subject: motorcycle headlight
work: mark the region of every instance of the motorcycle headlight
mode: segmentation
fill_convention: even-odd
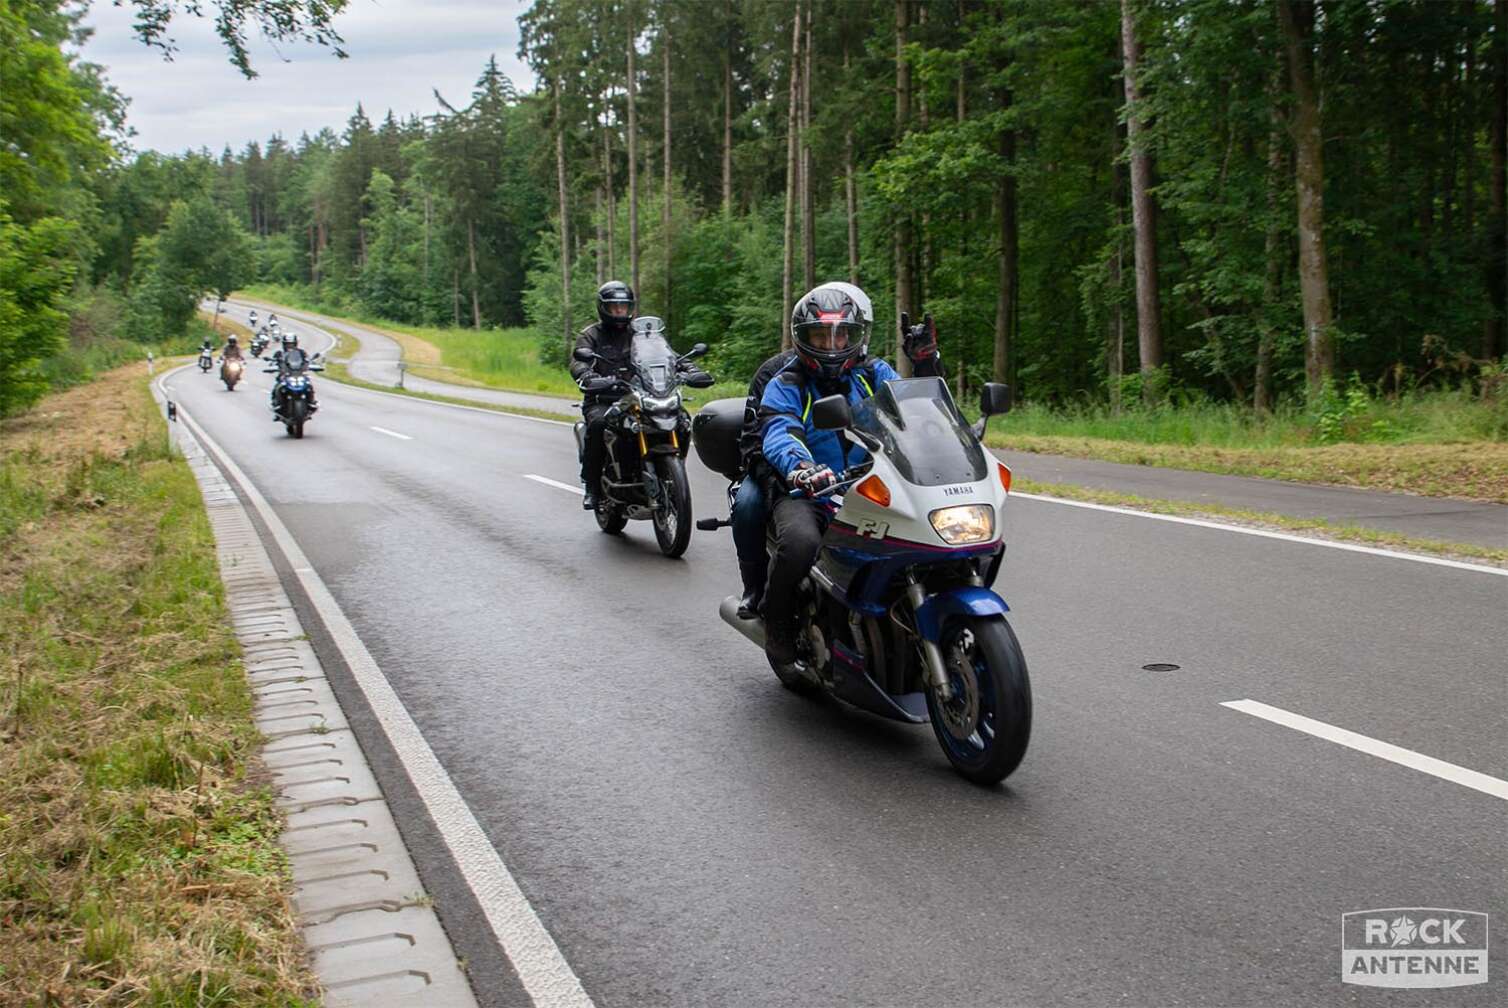
[[[994,508],[987,504],[972,504],[943,508],[930,512],[929,519],[934,529],[948,545],[963,545],[987,542],[994,538]]]
[[[663,411],[675,409],[679,406],[678,396],[673,394],[665,397],[641,396],[642,408],[651,411]]]

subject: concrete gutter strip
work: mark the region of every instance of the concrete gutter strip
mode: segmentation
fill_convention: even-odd
[[[287,821],[282,841],[291,865],[295,886],[293,901],[328,1006],[471,1008],[477,1004],[451,945],[427,897],[383,795],[329,685],[251,519],[229,483],[185,426],[173,423],[171,433],[198,480],[215,537],[228,608],[242,649],[255,703],[254,722],[268,740],[262,754]]]

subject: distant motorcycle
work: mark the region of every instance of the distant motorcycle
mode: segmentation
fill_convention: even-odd
[[[253,357],[259,358],[267,346],[269,341],[266,328],[255,334],[250,344],[250,351]]]
[[[235,386],[242,378],[244,371],[244,361],[239,358],[221,358],[220,376],[228,391],[234,391]]]
[[[305,422],[318,409],[309,372],[323,370],[321,353],[310,357],[302,349],[295,347],[283,351],[271,367],[264,369],[264,373],[277,375],[272,393],[271,407],[277,421],[283,423],[288,435],[296,439],[302,438]]]
[[[198,366],[203,373],[207,373],[212,369],[214,362],[212,352],[207,349],[202,349],[198,359]]]
[[[982,448],[983,417],[973,428],[964,422],[941,378],[890,380],[856,407],[840,394],[819,399],[810,406],[814,424],[868,450],[869,457],[844,473],[822,500],[831,513],[815,564],[799,587],[798,661],[788,665],[769,660],[780,682],[797,693],[823,692],[880,716],[916,724],[931,722],[937,740],[956,772],[975,783],[994,784],[1015,770],[1028,746],[1032,706],[1026,663],[1006,616],[1008,606],[990,587],[1002,561],[1001,513],[1009,490],[1009,471]],[[744,399],[710,402],[698,415],[693,432],[699,457],[710,467],[731,477],[737,474]],[[740,618],[737,593],[721,602],[720,617],[753,642],[764,647],[764,620]],[[984,418],[1010,409],[1009,388],[987,383],[981,404]],[[710,530],[728,523],[706,519],[697,526]]]
[[[686,354],[677,356],[665,338],[663,320],[650,315],[633,320],[629,365],[617,375],[588,378],[587,392],[622,391],[622,395],[609,409],[604,422],[605,462],[596,517],[600,530],[615,535],[632,519],[652,521],[660,551],[668,557],[679,557],[688,546],[693,521],[690,488],[683,461],[690,448],[690,418],[683,406],[680,385],[698,388],[711,386],[712,377],[701,371],[686,372],[685,365],[706,353],[707,345],[698,343]],[[574,426],[579,456],[585,453],[585,423],[579,420]],[[573,355],[579,360],[592,362],[599,356],[586,348],[578,348]]]

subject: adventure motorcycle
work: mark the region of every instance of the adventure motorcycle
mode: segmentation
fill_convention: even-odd
[[[700,389],[712,385],[712,377],[701,371],[686,372],[683,366],[708,350],[701,342],[679,357],[664,337],[664,321],[651,315],[633,319],[629,363],[617,376],[589,376],[583,391],[594,392],[622,389],[623,394],[606,412],[604,433],[605,461],[595,518],[603,532],[618,534],[629,520],[651,520],[661,553],[669,557],[679,557],[687,547],[692,527],[692,503],[683,461],[690,448],[690,417],[682,405],[681,384]],[[586,432],[584,420],[574,425],[579,457],[584,457]],[[595,361],[599,356],[588,348],[578,348],[573,356],[580,361]]]
[[[811,404],[814,424],[868,450],[871,457],[842,474],[836,488],[819,500],[831,513],[814,566],[799,588],[798,660],[789,666],[770,661],[781,682],[796,692],[822,692],[887,718],[919,724],[930,720],[942,749],[957,772],[974,782],[993,785],[1013,771],[1026,753],[1030,732],[1031,695],[1026,663],[1006,616],[1008,605],[990,589],[1004,557],[1000,516],[1010,485],[1010,470],[986,452],[980,441],[987,417],[1008,411],[1011,395],[1006,385],[985,385],[981,420],[972,428],[964,421],[941,378],[890,380],[856,407],[837,394]],[[711,468],[730,476],[737,474],[744,399],[711,402],[698,414],[693,433],[699,456]],[[755,644],[765,646],[763,618],[740,619],[738,593],[721,602],[720,616]],[[704,530],[728,524],[715,519],[697,523]]]
[[[228,391],[233,391],[236,385],[242,378],[244,371],[244,361],[239,358],[221,358],[220,377],[225,384]]]
[[[302,438],[305,421],[318,409],[309,372],[323,370],[321,353],[309,357],[302,348],[294,347],[283,351],[271,367],[264,369],[264,373],[277,374],[272,391],[271,406],[276,420],[284,424],[287,434],[296,439]]]
[[[250,351],[253,357],[260,358],[261,354],[268,344],[269,341],[265,329],[256,334],[253,338],[250,344]]]
[[[202,348],[197,363],[202,373],[208,373],[213,366],[214,362],[212,350]]]

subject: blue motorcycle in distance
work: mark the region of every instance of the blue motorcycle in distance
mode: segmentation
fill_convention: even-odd
[[[813,403],[814,423],[868,450],[869,458],[845,473],[827,499],[830,516],[815,564],[799,589],[798,661],[789,665],[769,661],[782,684],[797,692],[823,692],[878,715],[918,725],[930,721],[941,748],[956,771],[973,782],[993,785],[1016,769],[1028,748],[1032,703],[1026,663],[1007,619],[1008,605],[990,589],[1004,556],[1000,518],[1010,486],[1010,470],[987,453],[980,440],[987,417],[1010,409],[1009,388],[994,384],[985,386],[980,423],[971,428],[959,413],[944,382],[936,377],[889,381],[855,408],[840,394]],[[737,435],[742,425],[744,400],[730,399],[707,404],[692,425],[699,456],[710,468],[731,476],[739,469]],[[740,619],[738,594],[721,602],[720,616],[757,646],[765,645],[762,618]],[[727,523],[707,520],[698,527],[717,527]]]

